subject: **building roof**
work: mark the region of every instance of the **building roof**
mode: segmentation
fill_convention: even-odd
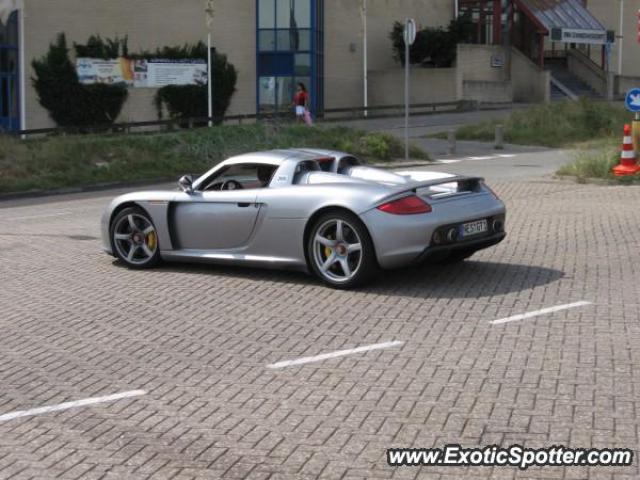
[[[603,26],[587,9],[580,0],[518,0],[519,3],[527,8],[537,19],[542,24],[550,31],[554,28],[563,28],[606,31]]]

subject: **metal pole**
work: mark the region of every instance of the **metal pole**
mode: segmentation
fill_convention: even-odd
[[[410,57],[409,59],[410,52],[409,43],[405,37],[405,160],[408,161],[409,157],[409,110],[410,94],[409,90],[410,86],[409,77],[410,73],[409,69],[410,65]],[[408,24],[408,18],[405,22],[405,31]]]
[[[454,0],[454,19],[457,19],[459,15],[459,0]]]
[[[367,18],[367,0],[362,0],[363,28],[363,40],[364,70],[363,74],[364,82],[364,116],[368,118],[368,41]]]
[[[504,149],[504,133],[503,126],[501,125],[496,125],[495,130],[495,139],[494,148],[500,150]]]
[[[456,152],[456,132],[454,129],[450,129],[447,133],[448,143],[448,152],[447,150],[448,155],[454,155]]]
[[[212,66],[211,43],[211,34],[209,31],[208,36],[208,117],[209,119],[208,124],[209,128],[213,126],[212,117],[213,117],[212,92],[213,94],[212,85]]]
[[[618,36],[619,40],[618,45],[618,75],[622,76],[623,56],[623,41],[624,35],[623,31],[624,25],[624,0],[620,0],[620,10],[619,29]]]
[[[19,56],[20,54],[19,63],[20,85],[19,89],[20,101],[20,130],[27,130],[26,99],[26,75],[27,77],[25,54],[26,47],[25,38],[25,19],[26,11],[24,3],[18,13],[19,17]],[[22,139],[26,139],[26,135],[22,135]]]

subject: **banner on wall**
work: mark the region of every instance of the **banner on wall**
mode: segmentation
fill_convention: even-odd
[[[122,58],[106,60],[87,58],[77,58],[76,67],[79,80],[81,84],[124,84],[136,88],[159,88],[169,85],[202,85],[207,83],[207,62],[203,60],[187,60],[147,59],[133,60]]]

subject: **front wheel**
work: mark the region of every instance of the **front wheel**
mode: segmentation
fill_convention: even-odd
[[[307,250],[310,264],[313,271],[322,281],[333,288],[342,289],[352,288],[370,281],[374,276],[378,269],[373,243],[366,228],[356,216],[345,212],[331,212],[321,216],[314,224],[308,241]]]
[[[149,215],[143,210],[136,207],[123,209],[117,214],[112,223],[110,231],[114,254],[130,268],[140,269],[153,267],[159,262],[160,258],[157,232]]]

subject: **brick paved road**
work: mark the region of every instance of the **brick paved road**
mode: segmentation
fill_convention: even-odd
[[[532,468],[524,472],[508,468],[389,468],[385,460],[386,447],[441,447],[450,442],[470,446],[521,443],[527,446],[626,447],[639,451],[640,393],[640,188],[577,185],[533,178],[494,184],[510,208],[508,241],[467,263],[444,270],[425,267],[390,273],[365,290],[349,293],[328,290],[304,275],[247,269],[174,265],[147,272],[128,271],[100,252],[97,222],[105,197],[0,209],[0,414],[136,389],[147,390],[146,396],[0,423],[0,479],[176,479],[255,478],[288,479],[427,478],[638,479],[638,462],[628,468]],[[404,346],[279,370],[266,369],[267,363],[393,340],[405,341]],[[584,299],[595,305],[503,325],[490,325],[490,320]]]

